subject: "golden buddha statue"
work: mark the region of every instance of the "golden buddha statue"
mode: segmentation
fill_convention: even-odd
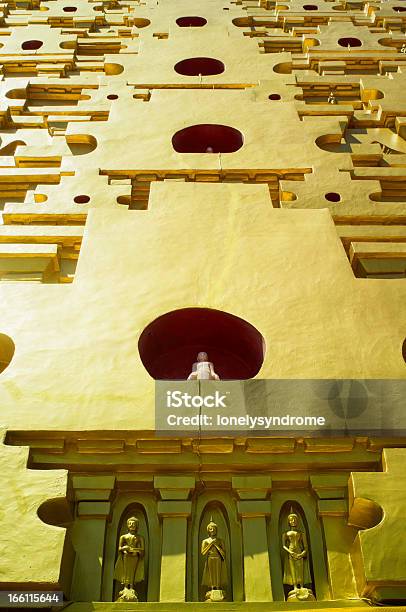
[[[114,579],[120,582],[123,588],[120,592],[117,601],[138,601],[138,597],[134,588],[137,583],[141,582],[144,578],[144,559],[145,549],[143,537],[138,534],[139,520],[135,517],[130,517],[127,521],[128,532],[120,537],[118,549],[118,556],[114,572]]]
[[[201,548],[201,554],[206,558],[203,573],[202,582],[202,586],[209,588],[205,596],[206,600],[217,601],[222,601],[224,598],[224,592],[221,588],[227,585],[227,575],[225,546],[224,541],[217,537],[217,532],[218,528],[216,523],[211,519],[207,526],[208,537],[202,541]]]

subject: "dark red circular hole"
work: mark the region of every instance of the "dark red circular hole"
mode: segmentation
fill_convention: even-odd
[[[107,99],[111,100],[115,100],[119,98],[119,96],[115,94],[109,94],[108,96],[107,94]]]
[[[261,333],[245,320],[225,312],[203,308],[187,308],[170,312],[156,319],[145,328],[139,339],[138,348],[141,359],[147,371],[154,379],[167,380],[186,380],[192,369],[198,352],[204,351],[208,353],[209,360],[213,362],[216,373],[224,380],[242,380],[254,377],[261,368],[264,357],[264,341]]]
[[[243,144],[243,137],[242,133],[234,128],[228,126],[213,124],[201,124],[188,127],[181,130],[174,134],[172,138],[172,144],[176,152],[185,153],[230,153],[239,150]]]
[[[303,5],[303,9],[309,11],[313,11],[318,10],[318,6],[317,5],[309,4],[305,4],[307,5]]]
[[[74,202],[78,204],[84,204],[89,202],[90,201],[90,197],[87,195],[79,195],[74,197]]]
[[[352,37],[343,37],[338,40],[338,44],[343,47],[358,47],[362,46],[362,43],[360,39]]]
[[[220,74],[224,72],[225,68],[224,64],[219,60],[213,58],[201,57],[196,57],[183,60],[177,63],[174,68],[177,73],[186,76],[200,76],[198,75],[206,76]]]
[[[333,192],[329,192],[325,194],[325,199],[331,202],[339,202],[341,199],[341,197],[339,193]]]
[[[176,19],[176,22],[179,27],[201,27],[207,24],[207,20],[201,17],[195,16],[185,16],[187,17],[183,17]]]
[[[397,7],[392,7],[395,12],[404,12],[406,11],[406,7],[400,6],[395,6]]]
[[[43,42],[38,40],[29,40],[24,42],[23,42],[21,46],[23,50],[36,50],[42,47],[43,46]]]
[[[281,98],[281,96],[280,95],[275,93],[276,94],[270,94],[268,97],[269,100],[280,100]]]
[[[63,6],[63,11],[66,12],[75,12],[77,11],[77,7],[71,6],[65,6],[64,8]]]
[[[402,346],[402,355],[405,362],[406,362],[406,339],[405,339]]]

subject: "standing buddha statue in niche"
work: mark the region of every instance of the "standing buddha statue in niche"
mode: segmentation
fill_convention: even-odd
[[[199,352],[197,356],[197,362],[193,365],[193,369],[187,380],[220,380],[218,375],[215,373],[213,363],[209,361],[208,356],[206,352]]]
[[[120,536],[118,550],[118,556],[114,572],[114,579],[120,582],[123,587],[119,594],[118,602],[134,602],[138,601],[138,597],[134,587],[138,583],[143,581],[144,577],[144,557],[145,549],[143,537],[138,534],[139,520],[135,517],[130,517],[127,522],[128,533]]]
[[[288,516],[288,530],[282,534],[282,545],[285,552],[284,559],[284,569],[283,584],[294,587],[288,594],[288,601],[296,600],[303,601],[314,601],[315,598],[310,588],[304,586],[311,583],[308,551],[305,544],[304,534],[299,528],[299,516],[291,510]]]
[[[210,588],[205,595],[205,599],[214,602],[224,600],[224,591],[221,589],[227,585],[227,575],[225,546],[223,540],[217,537],[217,524],[211,519],[207,526],[208,538],[204,539],[201,544],[201,554],[206,558],[202,578],[202,586]]]

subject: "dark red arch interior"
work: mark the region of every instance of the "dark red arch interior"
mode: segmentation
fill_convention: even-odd
[[[405,362],[406,362],[406,339],[405,339],[402,346],[402,355]]]
[[[176,152],[185,153],[228,153],[237,151],[243,146],[243,136],[241,132],[229,126],[214,124],[201,124],[188,127],[176,132],[172,138],[172,144]]]
[[[176,20],[177,25],[180,27],[201,27],[207,24],[207,20],[204,18],[197,16],[184,16],[186,17],[181,17],[177,19]]]
[[[343,37],[338,40],[338,44],[343,47],[358,47],[362,46],[362,43],[360,39],[353,37]]]
[[[141,359],[147,371],[156,380],[186,380],[191,371],[198,352],[205,351],[214,365],[215,370],[222,380],[243,380],[251,378],[256,375],[262,366],[264,355],[264,343],[262,335],[251,324],[240,318],[222,311],[202,308],[187,308],[170,312],[156,319],[145,328],[140,337],[138,346]]]
[[[179,62],[174,67],[175,71],[179,74],[187,76],[200,76],[198,75],[206,76],[220,74],[224,72],[225,68],[224,64],[219,60],[213,58],[203,57],[187,58]]]
[[[29,40],[24,42],[23,42],[21,46],[23,50],[36,50],[42,47],[43,46],[43,42],[38,40]]]

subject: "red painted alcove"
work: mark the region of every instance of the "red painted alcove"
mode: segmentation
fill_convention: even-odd
[[[224,64],[219,60],[213,58],[203,57],[196,57],[183,60],[179,62],[174,66],[174,70],[179,74],[187,76],[207,76],[220,74],[224,72],[225,68]]]
[[[228,153],[237,151],[243,146],[243,136],[241,132],[229,126],[214,124],[201,124],[188,127],[176,132],[172,138],[172,144],[176,152],[185,153]]]
[[[261,368],[264,357],[264,339],[258,330],[245,320],[222,311],[203,308],[186,308],[170,312],[157,318],[146,327],[139,338],[138,348],[142,362],[151,377],[158,380],[186,380],[191,371],[198,352],[205,351],[214,365],[215,370],[222,380],[244,380],[254,377]]]
[[[204,18],[197,16],[184,16],[186,17],[181,17],[177,19],[176,20],[177,25],[180,27],[202,27],[207,24],[207,20]]]

